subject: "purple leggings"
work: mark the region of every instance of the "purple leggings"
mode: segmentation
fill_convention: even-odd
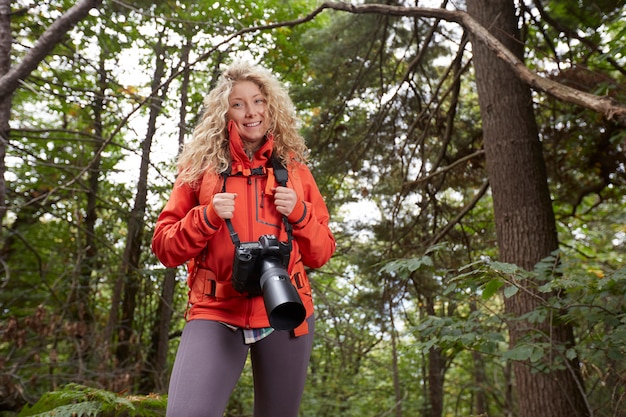
[[[297,417],[307,374],[307,370],[312,348],[314,331],[314,317],[307,318],[310,333],[295,338],[290,331],[275,331],[263,339],[251,345],[244,344],[242,330],[234,331],[215,321],[201,320],[192,320],[185,325],[176,357],[170,381],[168,396],[167,417],[222,417],[230,396],[240,376],[250,349],[254,386],[254,417]]]

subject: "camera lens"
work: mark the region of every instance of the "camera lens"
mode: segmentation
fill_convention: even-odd
[[[300,325],[305,319],[306,312],[296,288],[292,284],[288,273],[283,267],[279,259],[271,257],[262,259],[260,283],[263,295],[265,307],[271,326],[277,330],[292,330]]]

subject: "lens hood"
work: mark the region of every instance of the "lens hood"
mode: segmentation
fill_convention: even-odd
[[[263,259],[262,273],[260,281],[265,307],[269,320],[271,326],[277,330],[292,330],[300,325],[304,320],[306,315],[306,311],[297,290],[291,282],[290,278],[286,270],[282,266],[279,260],[270,258],[268,259]]]

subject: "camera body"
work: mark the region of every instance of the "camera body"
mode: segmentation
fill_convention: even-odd
[[[239,246],[235,247],[235,252],[233,264],[233,269],[232,286],[239,292],[254,295],[262,295],[261,278],[268,268],[285,269],[281,275],[289,275],[286,270],[289,262],[290,254],[290,247],[285,243],[280,241],[273,235],[262,235],[257,242],[242,242]]]
[[[291,248],[291,243],[281,242],[273,235],[262,235],[257,242],[242,242],[235,246],[232,281],[233,288],[241,293],[246,293],[251,296],[263,295],[264,304],[271,326],[278,330],[291,330],[298,326],[304,320],[306,313],[298,292],[291,282],[287,268],[289,263]]]

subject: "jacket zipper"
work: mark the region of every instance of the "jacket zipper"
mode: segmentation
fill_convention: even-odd
[[[254,193],[253,181],[251,176],[247,178],[247,201],[248,205],[251,209],[256,211],[256,203]],[[252,233],[254,229],[254,212],[252,216],[248,216],[248,231],[247,235],[253,238]]]

